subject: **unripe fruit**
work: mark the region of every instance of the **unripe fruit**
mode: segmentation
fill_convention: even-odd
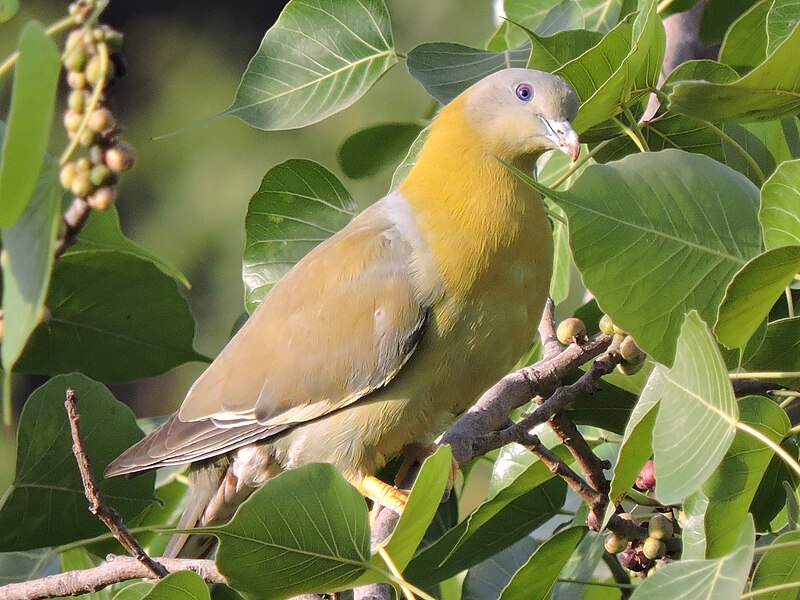
[[[646,358],[646,354],[637,345],[631,336],[626,336],[620,345],[619,350],[620,354],[624,360],[633,365],[634,364],[642,363]]]
[[[609,315],[605,314],[601,318],[599,322],[599,328],[601,332],[607,335],[613,335],[613,323]]]
[[[62,187],[66,189],[71,189],[73,182],[78,172],[75,162],[67,162],[61,169],[59,173],[59,180]]]
[[[93,184],[97,186],[102,186],[111,183],[113,178],[113,174],[107,166],[101,164],[96,166],[91,170],[90,179]]]
[[[628,542],[626,539],[620,537],[616,534],[612,532],[605,538],[604,545],[606,551],[611,554],[617,554],[623,551],[627,548]]]
[[[102,70],[101,60],[99,56],[93,56],[85,68],[86,79],[89,84],[95,87],[104,77]],[[109,72],[104,75],[107,79],[109,76]]]
[[[68,86],[74,90],[81,90],[85,88],[87,83],[85,74],[82,72],[73,72],[71,71],[67,73],[67,77],[66,79]]]
[[[90,207],[95,210],[105,210],[115,202],[116,198],[116,193],[113,187],[101,187],[88,197],[87,201]]]
[[[672,537],[674,530],[673,524],[669,518],[663,514],[659,513],[652,516],[648,525],[648,533],[649,537],[659,540],[664,540]]]
[[[105,29],[108,26],[103,26],[105,35],[105,40],[110,52],[117,52],[121,49],[123,42],[123,34],[117,31],[110,28]]]
[[[656,481],[654,471],[654,465],[652,460],[648,460],[641,469],[636,479],[635,485],[638,489],[646,491],[655,487]]]
[[[73,194],[80,197],[84,197],[88,195],[92,189],[92,185],[88,173],[78,173],[72,183],[71,190]]]
[[[92,163],[86,157],[80,157],[76,162],[76,167],[79,173],[89,173],[92,167]]]
[[[86,65],[89,58],[88,53],[82,48],[76,47],[67,51],[63,61],[66,69],[72,72],[79,72],[83,70]]]
[[[613,333],[619,335],[624,336],[628,335],[626,331],[622,329],[618,326],[616,324],[612,325],[612,329]]]
[[[67,104],[69,109],[78,113],[82,113],[84,111],[86,104],[86,99],[83,90],[73,90],[69,95]]]
[[[101,42],[104,40],[105,36],[103,29],[101,27],[97,27],[91,30],[91,34],[93,41],[97,42]]]
[[[666,547],[663,541],[648,536],[643,543],[642,550],[645,556],[650,559],[655,559],[664,557],[666,554]]]
[[[124,142],[120,142],[115,146],[111,147],[106,150],[104,158],[106,164],[113,172],[123,172],[132,168],[135,161],[135,156],[133,148],[128,144]]]
[[[79,128],[83,118],[82,114],[73,110],[67,110],[64,115],[63,120],[63,124],[66,130],[72,132],[76,132]]]
[[[65,45],[65,49],[69,50],[70,49],[77,46],[82,43],[83,32],[79,28],[70,32],[66,39]],[[73,8],[71,5],[70,10],[71,14]]]
[[[556,335],[559,341],[564,344],[568,344],[585,338],[587,331],[585,325],[580,319],[573,317],[562,320],[558,325]]]
[[[93,145],[97,138],[98,134],[96,132],[86,129],[80,134],[79,144],[87,148]]]
[[[114,127],[115,123],[114,118],[110,110],[104,107],[100,107],[92,111],[89,116],[87,122],[87,126],[90,130],[98,133]]]

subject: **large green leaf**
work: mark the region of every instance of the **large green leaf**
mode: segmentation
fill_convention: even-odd
[[[604,534],[592,531],[588,531],[578,545],[561,572],[560,578],[564,580],[557,583],[552,595],[552,599],[565,600],[581,600],[586,598],[586,593],[594,586],[585,586],[582,582],[591,580],[597,570],[604,553]]]
[[[243,75],[233,103],[226,112],[259,129],[274,130],[298,128],[317,122],[349,106],[364,94],[397,60],[388,12],[383,0],[360,0],[356,2],[341,2],[337,0],[290,0],[276,22],[265,34],[260,46]]]
[[[762,225],[765,245],[768,248],[791,245],[800,245],[800,159],[782,163],[775,172],[764,184],[761,191],[761,206],[759,214],[759,219]]]
[[[167,276],[152,263],[126,252],[93,250],[64,255],[57,261],[46,302],[52,317],[35,330],[17,366],[18,371],[27,373],[56,374],[77,370],[91,377],[108,383],[126,381],[159,374],[186,362],[206,359],[193,350],[194,321],[186,301],[181,295],[174,280]]]
[[[719,42],[730,25],[757,0],[708,0],[704,9],[700,25],[700,40],[709,46]]]
[[[664,504],[678,503],[701,486],[719,465],[735,435],[738,409],[725,365],[715,341],[708,328],[696,312],[692,311],[687,315],[681,330],[674,366],[669,370],[659,365],[650,377],[658,377],[655,387],[661,398],[653,434],[654,464],[658,482],[657,495]]]
[[[541,36],[534,33],[529,34],[531,42],[531,53],[528,65],[529,68],[553,72],[595,46],[603,39],[603,35],[598,32],[579,29],[563,31],[550,36]]]
[[[14,82],[7,122],[8,126],[0,155],[0,227],[7,227],[13,224],[22,213],[37,184],[44,159],[55,105],[56,86],[60,69],[60,55],[53,42],[47,35],[44,27],[37,21],[31,21],[23,28],[19,45],[19,59],[15,67]]]
[[[687,560],[675,561],[652,573],[634,592],[631,600],[693,600],[704,598],[717,600],[738,598],[746,583],[752,563],[755,533],[752,518],[748,518],[737,535],[735,550],[721,558],[713,560]]]
[[[656,370],[652,374],[638,402],[632,412],[624,433],[623,440],[615,466],[609,494],[610,502],[604,518],[603,527],[615,512],[617,503],[621,501],[625,494],[633,485],[643,465],[653,455],[652,444],[652,435],[658,411],[658,405],[660,398],[660,387],[659,383],[660,371]]]
[[[793,543],[797,546],[767,551],[758,563],[752,577],[751,590],[760,590],[774,586],[800,582],[800,531],[790,531],[778,536],[771,545]],[[765,600],[796,600],[798,592],[797,588],[760,594],[758,598]]]
[[[116,208],[112,206],[103,211],[92,211],[80,233],[77,242],[66,250],[65,255],[81,252],[87,250],[111,250],[128,253],[152,262],[156,266],[164,273],[183,284],[187,288],[191,287],[186,277],[175,267],[125,236],[121,229],[119,218]]]
[[[526,536],[510,546],[469,569],[464,578],[460,600],[485,600],[489,598],[499,598],[502,591],[516,571],[526,563],[539,544],[530,536]]]
[[[736,272],[752,257],[760,252],[760,229],[756,215],[758,190],[744,176],[709,158],[676,150],[666,150],[629,156],[614,163],[590,166],[567,192],[556,192],[533,182],[529,183],[555,200],[568,215],[572,255],[586,286],[595,296],[601,308],[621,327],[632,334],[640,346],[661,363],[671,364],[678,332],[686,312],[695,308],[705,321],[714,321],[726,286]]]
[[[19,0],[0,0],[0,23],[4,23],[8,21],[15,16],[18,11],[19,7]]]
[[[67,388],[75,389],[85,450],[91,462],[92,471],[103,500],[118,511],[124,520],[132,519],[155,501],[153,490],[155,472],[150,472],[129,480],[122,477],[105,479],[102,474],[105,467],[122,452],[143,437],[130,409],[116,400],[105,387],[81,374],[56,376],[36,390],[27,401],[21,414],[17,438],[17,458],[15,480],[5,495],[0,514],[0,551],[22,550],[57,545],[91,537],[107,532],[105,525],[89,512],[78,467],[72,452],[72,440],[64,403]]]
[[[0,553],[0,586],[8,584],[36,579],[55,574],[59,572],[59,556],[51,549],[44,548],[30,551]]]
[[[97,566],[97,562],[85,548],[77,547],[68,550],[59,554],[62,572],[75,571],[89,569]],[[81,595],[81,600],[110,600],[112,589],[110,586],[91,593]]]
[[[337,158],[340,166],[346,176],[357,179],[368,177],[389,165],[398,163],[407,152],[410,146],[418,136],[423,127],[417,123],[398,122],[381,124],[363,129],[349,136],[342,144],[337,151]]]
[[[797,475],[790,469],[781,457],[773,456],[763,476],[750,506],[750,511],[754,518],[757,532],[770,531],[771,523],[785,507],[785,495],[783,491],[783,482],[790,482],[794,488],[797,483]],[[784,450],[797,461],[799,455],[797,442],[793,438],[789,438],[780,443]],[[779,527],[772,530],[781,529]]]
[[[510,600],[518,598],[525,598],[531,600],[547,600],[556,585],[560,572],[574,552],[586,532],[585,527],[573,527],[564,530],[555,535],[542,544],[525,564],[517,571],[504,589],[499,600]]]
[[[366,503],[358,491],[347,483],[335,467],[329,464],[309,464],[280,474],[254,493],[238,510],[231,521],[223,526],[205,529],[220,539],[216,563],[231,587],[248,598],[286,598],[302,593],[321,593],[344,589],[366,571],[370,555],[370,538]]]
[[[566,494],[566,486],[562,480],[555,478],[543,463],[538,462],[492,498],[484,503],[456,527],[447,532],[444,536],[417,554],[404,573],[411,582],[427,585],[447,578],[483,560],[520,539],[552,516],[563,504]]]
[[[719,558],[735,549],[737,533],[746,517],[752,500],[772,456],[772,451],[761,442],[747,433],[738,430],[722,462],[703,486],[702,490],[709,500],[705,515],[706,543],[706,558]],[[778,444],[791,426],[785,411],[772,401],[760,396],[748,396],[739,400],[740,421],[750,425]]]
[[[442,104],[446,104],[472,85],[489,74],[511,67],[526,67],[530,53],[530,46],[526,44],[517,48],[499,52],[486,51],[454,43],[437,42],[420,44],[409,52],[406,62],[410,74],[423,85],[424,89],[434,98]]]
[[[743,348],[767,316],[776,300],[800,269],[800,246],[782,246],[768,251],[752,259],[736,274],[726,290],[714,329],[718,339],[729,348]]]
[[[739,80],[726,84],[717,84],[705,82],[684,82],[676,84],[669,96],[670,107],[677,112],[714,122],[729,121],[766,121],[794,115],[800,110],[800,61],[794,60],[800,51],[800,24],[798,24],[768,58]]]
[[[162,579],[144,596],[143,600],[210,600],[209,587],[199,575],[190,571],[182,571],[170,574]]]
[[[798,20],[798,4],[797,0],[773,0],[770,5],[769,11],[766,17],[766,28],[768,44],[767,53],[771,54],[791,33]]]
[[[3,252],[0,256],[0,266],[3,274],[2,299],[4,331],[0,348],[3,370],[10,371],[22,352],[30,335],[39,323],[53,264],[53,250],[59,219],[59,196],[56,185],[57,179],[57,166],[49,159],[44,166],[30,201],[17,221],[1,232]]]
[[[572,85],[582,103],[574,123],[575,130],[581,133],[619,113],[621,104],[634,102],[645,93],[642,88],[654,84],[661,65],[665,40],[663,25],[656,14],[654,2],[645,2],[643,10],[633,18],[628,18],[603,37],[601,41],[580,56],[554,71]],[[644,73],[644,81],[637,82],[640,73]]]
[[[292,159],[274,167],[266,173],[257,192],[251,199],[245,221],[247,238],[243,258],[243,277],[245,285],[247,309],[252,312],[275,283],[298,261],[317,245],[346,225],[355,214],[356,208],[350,195],[334,175],[322,166],[312,161],[300,159]]]
[[[756,371],[762,370],[773,371],[800,371],[800,317],[776,320],[768,324],[765,336],[757,351],[751,356],[745,358],[744,367]],[[784,381],[788,386],[794,383]]]
[[[683,506],[685,520],[681,531],[682,545],[681,559],[686,560],[701,560],[705,558],[707,544],[705,526],[705,517],[708,499],[699,489],[685,499]]]
[[[729,65],[741,73],[748,71],[766,59],[768,43],[766,29],[766,18],[773,0],[761,0],[745,12],[733,22],[725,34],[719,53],[719,61]]]

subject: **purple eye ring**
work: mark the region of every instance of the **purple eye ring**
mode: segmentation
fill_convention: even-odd
[[[533,99],[534,94],[533,89],[531,85],[526,83],[522,83],[517,86],[515,92],[516,96],[520,101],[524,102],[528,102]]]

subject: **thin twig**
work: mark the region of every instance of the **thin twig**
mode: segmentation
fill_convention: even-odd
[[[105,524],[124,548],[137,560],[144,565],[151,574],[159,578],[166,576],[170,573],[164,566],[154,561],[142,548],[133,536],[128,531],[116,510],[109,506],[105,505],[102,501],[91,471],[88,457],[85,451],[78,421],[80,417],[77,407],[76,397],[73,389],[69,388],[66,392],[66,398],[65,405],[68,415],[73,442],[73,452],[79,467],[86,497],[89,502],[89,510]]]
[[[67,572],[25,582],[10,584],[0,587],[0,600],[31,600],[67,596],[75,596],[96,591],[117,583],[133,579],[152,578],[152,572],[145,566],[134,558],[125,556],[113,556],[101,565],[92,568]],[[225,579],[220,573],[213,560],[203,559],[162,559],[162,563],[170,572],[193,571],[208,583],[226,583]]]

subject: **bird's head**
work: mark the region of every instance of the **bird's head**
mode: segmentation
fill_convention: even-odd
[[[576,160],[580,151],[580,144],[578,136],[571,124],[577,113],[579,101],[572,87],[560,77],[545,72],[521,68],[509,68],[490,75],[479,81],[463,93],[465,116],[473,126],[488,150],[503,158],[511,160],[522,157],[537,157],[548,150],[558,149]]]

